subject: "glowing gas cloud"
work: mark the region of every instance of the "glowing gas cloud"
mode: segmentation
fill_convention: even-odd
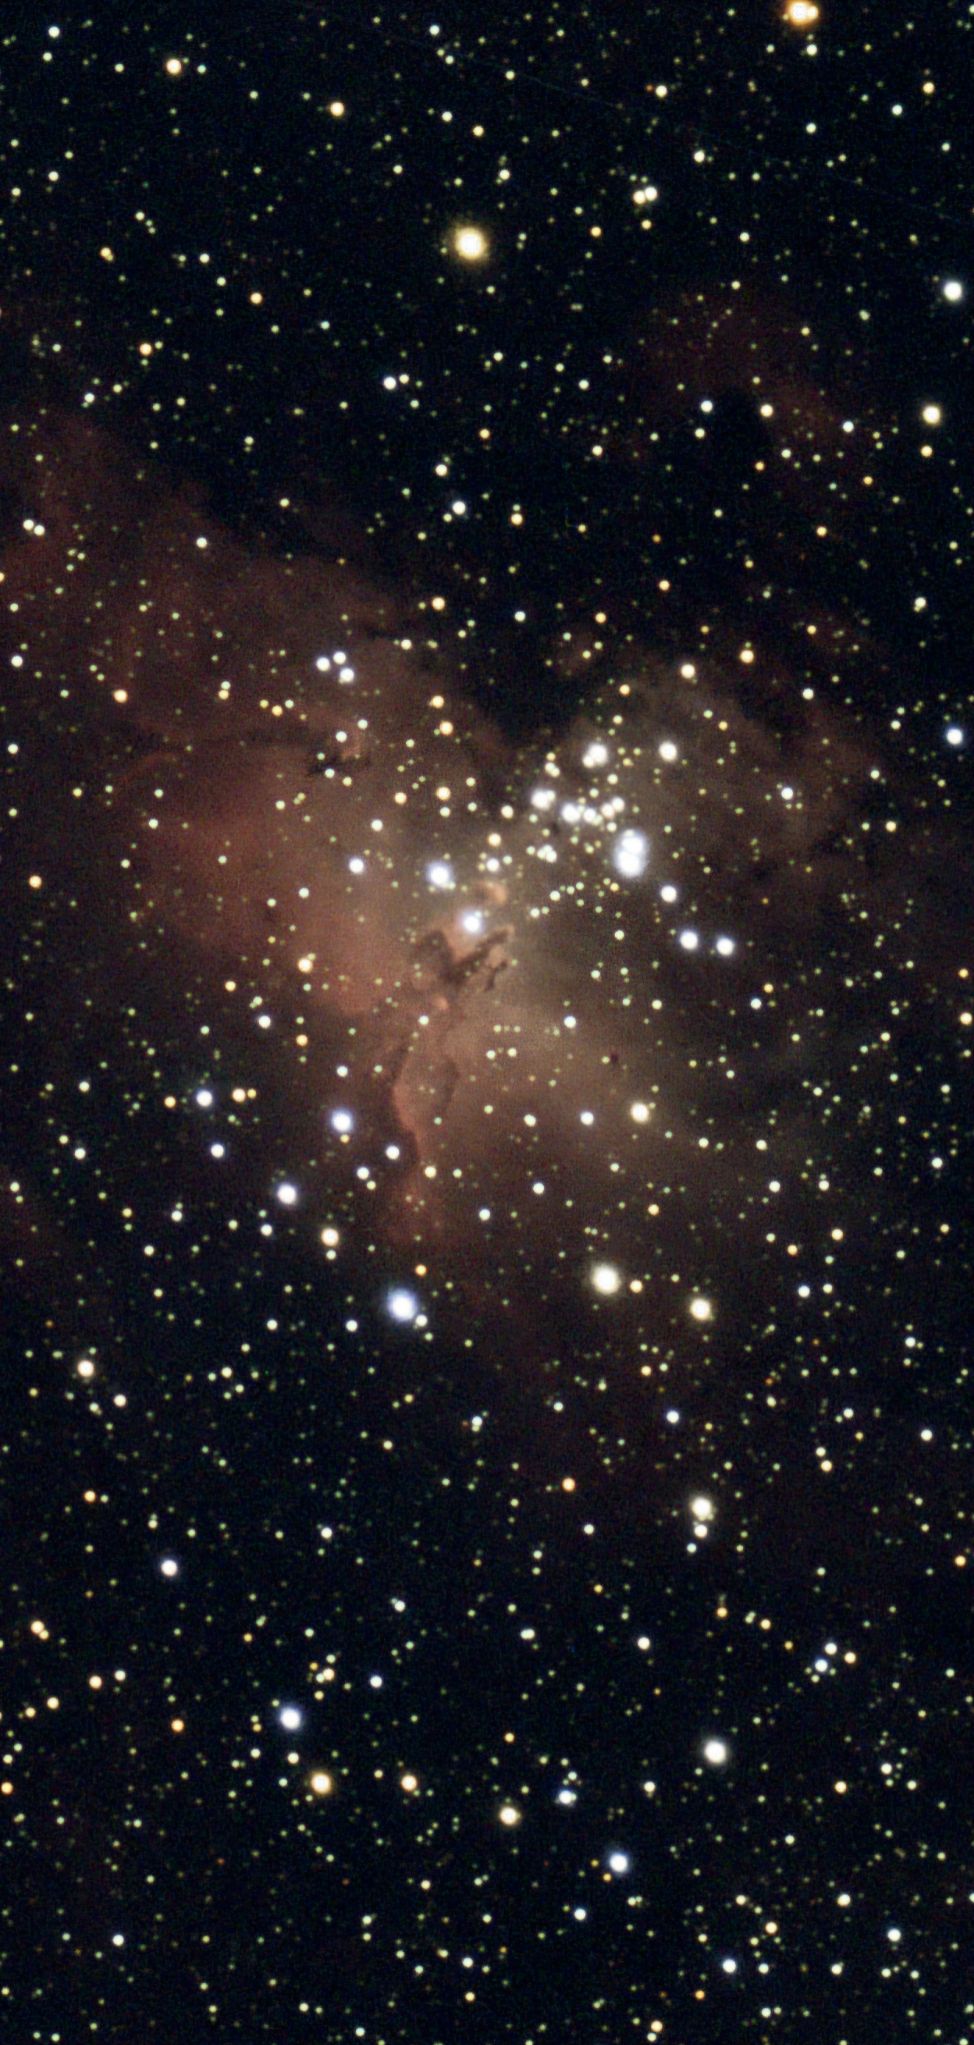
[[[843,961],[883,930],[884,1001],[895,1011],[899,979],[924,943],[891,831],[863,861],[856,835],[861,804],[885,784],[871,746],[805,690],[786,740],[742,705],[738,676],[720,655],[674,661],[632,644],[560,736],[514,748],[454,688],[433,602],[412,607],[338,560],[255,553],[90,425],[50,415],[37,423],[17,480],[32,517],[2,552],[7,629],[15,654],[17,742],[46,779],[49,800],[22,821],[23,883],[52,950],[68,956],[81,928],[64,906],[65,868],[84,851],[84,923],[83,1000],[138,1012],[183,1045],[153,1082],[197,1136],[202,1117],[233,1111],[228,1131],[210,1130],[210,1155],[258,1205],[362,1284],[377,1316],[407,1341],[433,1328],[490,1327],[490,1340],[555,1347],[578,1322],[646,1371],[692,1345],[730,1343],[747,1274],[778,1263],[786,1287],[823,1283],[819,1244],[842,1196],[849,1131],[833,1074],[858,1026]]]

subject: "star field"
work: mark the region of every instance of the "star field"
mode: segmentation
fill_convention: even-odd
[[[2,32],[0,351],[1,1326],[6,1381],[0,2008],[11,2039],[418,2041],[945,2041],[973,2038],[971,1763],[970,1139],[972,1100],[970,149],[964,83],[972,21],[952,6],[912,20],[794,3],[754,12],[319,16],[304,5],[222,25],[190,7],[16,20]]]

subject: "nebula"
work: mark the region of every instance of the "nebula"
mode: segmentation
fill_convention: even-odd
[[[877,1005],[896,1033],[921,987],[935,1000],[947,925],[922,907],[948,841],[910,806],[872,739],[757,642],[676,662],[629,636],[562,731],[514,746],[458,689],[443,646],[443,599],[419,605],[325,552],[287,557],[247,545],[103,429],[42,407],[8,454],[7,496],[23,513],[2,554],[15,763],[48,798],[20,814],[6,881],[58,966],[52,998],[171,1048],[150,1061],[154,1093],[193,1129],[204,1082],[229,1112],[228,1168],[238,1195],[275,1212],[380,1312],[383,1287],[409,1280],[421,1324],[503,1353],[553,1356],[578,1337],[646,1375],[701,1347],[732,1352],[759,1272],[817,1293],[835,1231],[860,1197],[869,1133],[842,1079]]]

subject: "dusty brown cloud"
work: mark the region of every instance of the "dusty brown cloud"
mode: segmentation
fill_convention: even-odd
[[[234,1168],[256,1199],[286,1172],[313,1233],[337,1216],[352,1254],[421,1269],[457,1328],[471,1311],[555,1344],[580,1313],[600,1330],[608,1314],[633,1353],[677,1342],[695,1289],[729,1303],[742,1265],[766,1256],[766,1186],[772,1174],[786,1181],[796,1232],[812,1227],[819,1179],[836,1182],[836,1131],[855,1127],[840,1082],[865,1023],[860,952],[872,947],[877,1004],[895,1012],[910,974],[939,948],[917,904],[934,848],[882,810],[890,780],[862,730],[796,686],[788,731],[761,714],[762,647],[746,673],[723,656],[677,664],[632,643],[558,742],[513,749],[435,668],[403,600],[334,557],[281,558],[251,550],[104,432],[51,410],[20,424],[6,478],[23,516],[2,557],[7,672],[31,787],[29,828],[7,879],[10,914],[33,914],[82,1001],[182,1039],[184,1095],[194,1063],[260,1105],[241,1113]],[[591,1274],[601,1264],[619,1277],[601,1298]],[[862,1165],[848,1148],[841,1166],[851,1191]],[[181,1087],[159,1071],[159,1094]]]

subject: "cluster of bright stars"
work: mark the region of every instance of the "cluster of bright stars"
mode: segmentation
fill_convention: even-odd
[[[638,825],[619,822],[626,803],[617,793],[597,807],[592,800],[569,799],[558,806],[559,821],[573,828],[581,824],[593,829],[605,828],[610,832],[609,864],[620,880],[634,883],[643,879],[651,864],[651,848],[648,836]],[[589,741],[581,757],[581,766],[591,774],[611,764],[611,748],[602,738]],[[534,788],[528,802],[531,812],[543,818],[553,811],[558,803],[557,790],[549,781]],[[677,942],[683,951],[691,955],[701,949],[701,933],[689,926],[677,932]],[[735,939],[723,933],[714,940],[713,949],[720,958],[731,958],[737,949]],[[667,765],[679,760],[679,747],[673,739],[663,739],[657,748],[660,759]],[[680,899],[676,885],[666,881],[659,889],[660,900],[670,908]],[[542,845],[538,855],[553,864],[558,856],[551,843]],[[795,793],[790,787],[781,791],[787,800]],[[557,772],[549,765],[549,773]]]

